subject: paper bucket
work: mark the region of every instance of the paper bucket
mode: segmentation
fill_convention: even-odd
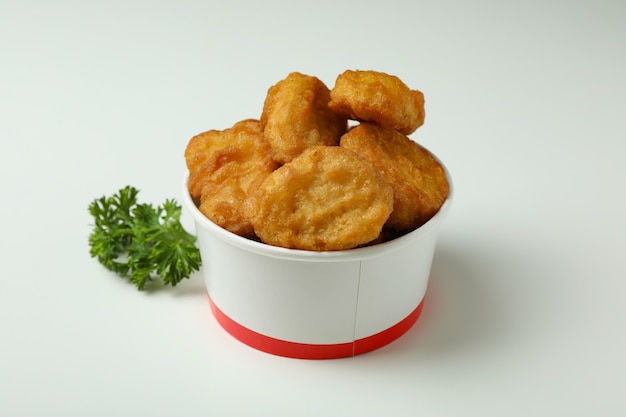
[[[203,271],[210,304],[214,317],[225,330],[240,341],[258,350],[281,356],[305,359],[324,359],[348,357],[365,353],[387,345],[409,330],[419,317],[428,283],[439,227],[450,209],[452,192],[437,214],[421,227],[403,236],[387,242],[367,247],[343,251],[317,252],[289,249],[272,246],[238,236],[214,224],[200,212],[189,195],[186,176],[183,186],[183,203],[193,217],[203,264]]]

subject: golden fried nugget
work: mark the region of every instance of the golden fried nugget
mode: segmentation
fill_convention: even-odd
[[[315,145],[337,145],[340,137],[347,129],[347,118],[330,111],[328,104],[330,97],[328,87],[316,77],[295,72],[290,74],[269,89],[264,104],[260,120],[264,128],[264,134],[271,147],[274,160],[282,164],[288,162],[303,151],[307,147]]]
[[[189,141],[185,151],[185,158],[189,173],[188,188],[192,197],[199,198],[204,184],[211,172],[225,164],[226,160],[233,161],[234,157],[240,164],[244,163],[248,166],[270,164],[273,171],[278,165],[271,162],[270,147],[264,139],[260,122],[254,119],[247,119],[235,123],[231,128],[223,130],[210,130],[195,136]],[[235,148],[238,152],[229,152],[228,148]]]
[[[259,120],[245,120],[235,124],[232,128],[217,132],[213,132],[204,136],[208,141],[202,146],[195,144],[198,153],[190,155],[192,162],[203,160],[205,161],[189,174],[188,188],[192,197],[200,197],[200,211],[213,222],[234,233],[248,237],[254,236],[252,224],[244,214],[242,207],[249,191],[266,178],[279,165],[271,158],[269,145],[264,139]]]
[[[206,162],[215,151],[231,146],[231,142],[233,141],[232,135],[226,134],[220,130],[210,130],[199,134],[191,138],[186,147],[184,156],[189,172],[193,172]],[[250,120],[246,122],[252,123],[252,120]]]
[[[424,105],[424,95],[418,90],[412,90],[397,77],[382,72],[372,71],[356,71],[348,70],[337,77],[335,85],[330,93],[331,100],[328,105],[335,112],[355,120],[374,122],[381,126],[397,130],[407,135],[412,133],[424,123],[425,114]]]
[[[393,189],[369,162],[352,151],[336,146],[311,146],[290,162],[275,170],[246,200],[244,212],[251,219],[256,234],[264,243],[289,248],[318,251],[326,251],[351,249],[375,240],[379,235],[393,208]]]
[[[254,230],[248,218],[244,216],[240,209],[242,202],[246,200],[246,195],[235,178],[229,178],[222,182],[212,182],[211,189],[204,194],[198,207],[203,214],[214,223],[234,233],[244,237],[254,237]]]
[[[383,128],[372,123],[362,123],[350,129],[341,139],[340,146],[353,151],[361,155],[372,163],[392,186],[394,191],[394,209],[388,220],[386,226],[399,230],[413,229],[420,226],[432,217],[439,209],[449,194],[449,186],[443,166],[429,151],[396,130]]]

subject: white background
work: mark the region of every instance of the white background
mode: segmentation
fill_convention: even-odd
[[[344,1],[158,1],[0,1],[0,416],[15,416],[622,416],[626,413],[626,231],[624,185],[626,181],[626,4],[621,1]],[[375,69],[393,74],[426,94],[427,122],[412,137],[444,160],[454,179],[456,200],[441,232],[424,315],[404,337],[382,349],[356,358],[326,361],[291,360],[260,353],[232,339],[213,321],[200,273],[175,288],[140,292],[89,257],[87,239],[90,229],[89,202],[129,184],[141,189],[140,200],[157,204],[170,196],[180,200],[185,146],[190,137],[207,129],[224,129],[241,119],[259,116],[267,88],[294,70],[317,76],[330,86],[344,69]],[[185,212],[184,224],[194,227]]]

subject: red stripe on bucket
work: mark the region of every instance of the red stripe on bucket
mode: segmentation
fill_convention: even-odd
[[[227,332],[240,341],[249,346],[261,351],[279,356],[302,359],[332,359],[348,357],[363,354],[380,348],[394,341],[408,331],[418,319],[422,311],[423,301],[405,318],[393,326],[374,335],[351,342],[335,344],[310,344],[294,342],[278,339],[258,333],[234,321],[220,310],[209,297],[210,306],[214,316],[218,322]]]

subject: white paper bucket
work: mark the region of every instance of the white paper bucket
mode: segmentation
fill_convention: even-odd
[[[183,184],[183,203],[193,217],[203,264],[203,271],[210,304],[214,317],[225,330],[238,340],[258,350],[281,356],[305,359],[327,359],[354,356],[377,349],[392,342],[410,329],[420,315],[427,286],[439,227],[450,209],[452,194],[452,185],[449,177],[450,195],[437,214],[421,227],[403,236],[387,242],[367,247],[343,251],[319,252],[288,249],[272,246],[238,236],[214,224],[199,211],[187,191],[187,176]]]

